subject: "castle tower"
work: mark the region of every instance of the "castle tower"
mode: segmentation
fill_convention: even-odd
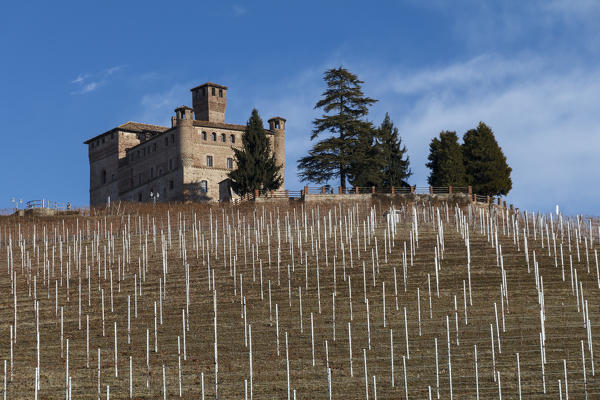
[[[225,113],[227,102],[227,87],[213,83],[208,82],[204,84],[191,89],[193,100],[193,109],[196,120],[225,123]]]
[[[193,109],[186,106],[182,106],[175,109],[175,121],[174,121],[178,131],[178,140],[181,162],[181,168],[178,169],[179,173],[176,180],[181,183],[184,187],[181,200],[185,200],[187,194],[185,190],[184,179],[185,168],[193,165],[194,161],[194,155],[193,144],[194,138],[193,115]]]
[[[278,165],[282,165],[281,175],[283,179],[283,184],[281,189],[285,189],[285,127],[286,119],[279,117],[274,117],[268,120],[269,125],[269,129],[274,132],[273,149],[275,156],[276,161]]]

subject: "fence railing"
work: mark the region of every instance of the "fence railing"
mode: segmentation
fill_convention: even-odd
[[[248,194],[239,198],[239,201],[248,201],[264,199],[305,199],[307,195],[345,195],[374,194],[425,195],[447,195],[460,194],[468,196],[471,201],[475,202],[501,205],[501,198],[492,196],[473,194],[471,186],[463,187],[457,187],[449,186],[445,187],[427,186],[410,186],[388,187],[349,187],[345,188],[339,187],[335,188],[329,185],[322,186],[306,186],[301,190],[280,190],[263,193],[256,192]]]
[[[71,208],[70,203],[60,203],[50,200],[43,199],[39,200],[31,200],[26,202],[26,209],[42,208],[46,208],[56,210],[66,210]]]

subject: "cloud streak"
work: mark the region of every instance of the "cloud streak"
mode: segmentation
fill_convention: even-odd
[[[108,83],[115,75],[125,67],[125,65],[121,65],[117,66],[113,66],[96,73],[79,74],[73,81],[69,82],[77,88],[71,91],[71,94],[78,95],[86,94],[92,92]]]

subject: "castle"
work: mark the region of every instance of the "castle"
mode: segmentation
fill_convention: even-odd
[[[227,102],[227,87],[212,83],[206,83],[191,89],[193,108],[185,106],[178,107],[171,119],[171,127],[132,122],[128,122],[87,140],[90,169],[90,206],[102,205],[110,201],[164,202],[171,201],[228,201],[233,197],[227,175],[235,166],[233,148],[241,148],[241,137],[246,125],[225,123],[225,113]],[[285,180],[285,118],[274,117],[268,120],[269,126],[267,132],[277,163],[283,165],[281,173]]]

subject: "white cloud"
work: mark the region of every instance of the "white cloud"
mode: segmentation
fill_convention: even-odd
[[[110,80],[112,76],[125,67],[125,65],[121,65],[117,66],[113,66],[96,73],[79,74],[75,79],[69,82],[78,88],[70,93],[72,94],[84,94],[92,92],[104,85]]]

